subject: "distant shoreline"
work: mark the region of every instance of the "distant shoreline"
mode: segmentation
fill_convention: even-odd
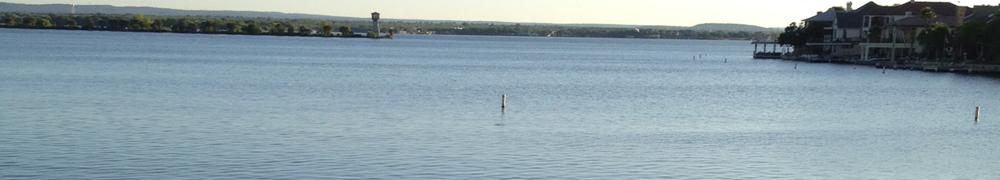
[[[674,30],[651,27],[624,28],[620,27],[582,27],[559,25],[500,25],[489,23],[450,22],[446,23],[387,21],[383,21],[380,29],[374,29],[371,21],[326,21],[315,19],[285,19],[211,16],[144,16],[140,14],[53,14],[1,12],[0,17],[0,27],[31,29],[53,29],[173,33],[229,34],[312,37],[375,38],[391,38],[396,34],[449,35],[510,36],[569,37],[610,38],[659,39],[738,40],[770,40],[777,37],[780,32],[720,31]]]
[[[13,27],[8,27],[0,26],[0,29],[13,29],[36,30],[52,30],[75,31],[105,32],[119,32],[142,33],[158,33],[181,34],[195,34],[218,35],[232,35],[255,36],[263,36],[286,37],[306,37],[329,38],[357,38],[380,39],[392,39],[389,37],[379,37],[373,38],[364,36],[359,34],[355,34],[355,36],[328,36],[310,35],[288,34],[259,34],[255,35],[253,34],[231,33],[218,32],[210,33],[201,33],[185,32],[163,31],[118,31],[114,30],[92,29],[87,29],[59,28],[54,27],[46,28],[35,28]]]

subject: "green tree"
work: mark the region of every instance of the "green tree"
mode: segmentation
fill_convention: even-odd
[[[242,32],[241,29],[241,28],[238,24],[234,23],[227,23],[226,26],[228,33],[233,34],[237,34]]]
[[[172,31],[176,32],[187,33],[197,33],[199,29],[199,24],[194,22],[192,22],[186,19],[181,19],[173,26],[172,27]]]
[[[322,22],[322,27],[324,35],[325,36],[332,36],[335,28],[331,25],[326,22]]]
[[[79,25],[77,24],[76,20],[70,19],[68,21],[67,19],[67,24],[68,28],[73,29],[78,29]]]
[[[275,23],[270,32],[273,35],[282,35],[286,34],[288,30],[287,29],[284,25],[279,22]]]
[[[779,35],[778,39],[778,43],[782,45],[790,45],[797,48],[805,47],[807,41],[804,35],[804,29],[793,22],[785,28],[784,32]]]
[[[184,32],[187,28],[187,24],[186,20],[179,20],[178,23],[177,23],[173,25],[171,30],[174,32]]]
[[[982,22],[978,21],[973,21],[964,24],[958,31],[956,39],[962,42],[963,49],[967,52],[972,52],[971,54],[981,60],[983,56],[985,50],[985,46],[989,41],[986,35],[986,24]]]
[[[200,28],[198,23],[192,21],[188,21],[187,23],[186,21],[186,29],[184,29],[185,32],[192,33],[198,33]]]
[[[86,23],[83,28],[87,30],[95,30],[96,28],[96,23],[94,18],[88,18]]]
[[[165,27],[164,24],[163,20],[159,19],[155,20],[154,20],[151,26],[151,30],[156,31],[163,31]]]
[[[50,21],[49,19],[38,19],[38,21],[36,23],[36,27],[39,28],[48,28],[53,26]]]
[[[924,46],[924,51],[925,57],[932,58],[941,58],[946,47],[948,47],[948,42],[950,38],[951,33],[951,29],[946,25],[942,23],[938,22],[933,24],[930,29],[921,32],[918,36],[919,41],[920,39],[920,44]]]
[[[911,41],[911,47],[913,47],[913,44],[916,43],[916,40],[919,40],[921,35],[934,26],[935,25],[930,22],[933,20],[938,17],[934,11],[931,7],[925,7],[921,9],[921,11],[920,18],[924,20],[924,21],[927,25],[927,28],[922,32],[917,33],[917,35],[912,37],[914,38]],[[925,50],[926,52],[926,48],[925,46]],[[930,56],[926,56],[924,57],[928,57]]]
[[[16,24],[14,18],[10,17],[6,17],[4,20],[5,24],[6,22],[7,27],[12,27],[16,26]]]
[[[306,36],[312,35],[311,34],[313,30],[304,26],[300,26],[298,29],[298,33],[301,35]]]
[[[37,20],[33,17],[27,17],[22,20],[22,23],[21,23],[23,27],[36,27]]]
[[[829,7],[828,12],[831,11],[845,12],[846,10],[847,9],[841,6],[835,6],[830,8]]]
[[[354,34],[350,27],[346,26],[342,26],[339,28],[339,32],[343,33],[342,34],[341,36],[348,37],[350,37]]]
[[[150,30],[153,22],[153,20],[149,18],[144,17],[142,14],[138,14],[133,17],[128,27],[132,30]]]
[[[258,35],[263,34],[263,28],[255,24],[249,24],[244,31],[244,33],[251,35]]]
[[[200,27],[202,33],[216,33],[217,31],[217,23],[213,21],[205,21],[201,23],[200,23],[199,27]]]

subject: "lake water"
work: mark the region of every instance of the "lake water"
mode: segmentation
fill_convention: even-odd
[[[104,32],[0,29],[0,179],[994,179],[1000,176],[1000,79],[956,74],[882,70],[858,66],[750,59],[754,47],[745,41],[721,41],[440,36],[400,36],[392,40]],[[981,123],[974,123],[975,106],[983,106]],[[502,94],[508,95],[506,113],[500,109]]]

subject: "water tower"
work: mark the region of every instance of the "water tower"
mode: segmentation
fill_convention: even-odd
[[[377,37],[380,33],[380,27],[379,25],[380,15],[378,12],[374,12],[370,15],[372,15],[373,25],[374,31],[373,31],[376,35]]]

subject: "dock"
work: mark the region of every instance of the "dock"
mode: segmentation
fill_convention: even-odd
[[[791,51],[788,46],[784,46],[775,41],[753,41],[754,49],[753,59],[775,59],[804,62],[813,63],[828,63],[849,64],[873,67],[880,69],[905,70],[932,72],[940,72],[987,75],[1000,77],[1000,64],[982,64],[963,62],[954,62],[951,60],[902,60],[898,59],[894,56],[887,58],[873,58],[866,56],[851,58],[838,58],[831,56],[825,56],[814,54],[792,55]],[[865,44],[875,48],[886,48],[897,49],[909,47],[905,45],[897,45],[894,43],[884,43],[882,44]]]
[[[789,51],[777,42],[767,42],[755,41],[750,43],[754,45],[754,50],[753,59],[782,59],[784,54]],[[763,51],[758,51],[761,44],[763,47]],[[782,47],[782,52],[778,52],[778,47]],[[771,50],[772,51],[768,52],[768,46],[772,46]]]

